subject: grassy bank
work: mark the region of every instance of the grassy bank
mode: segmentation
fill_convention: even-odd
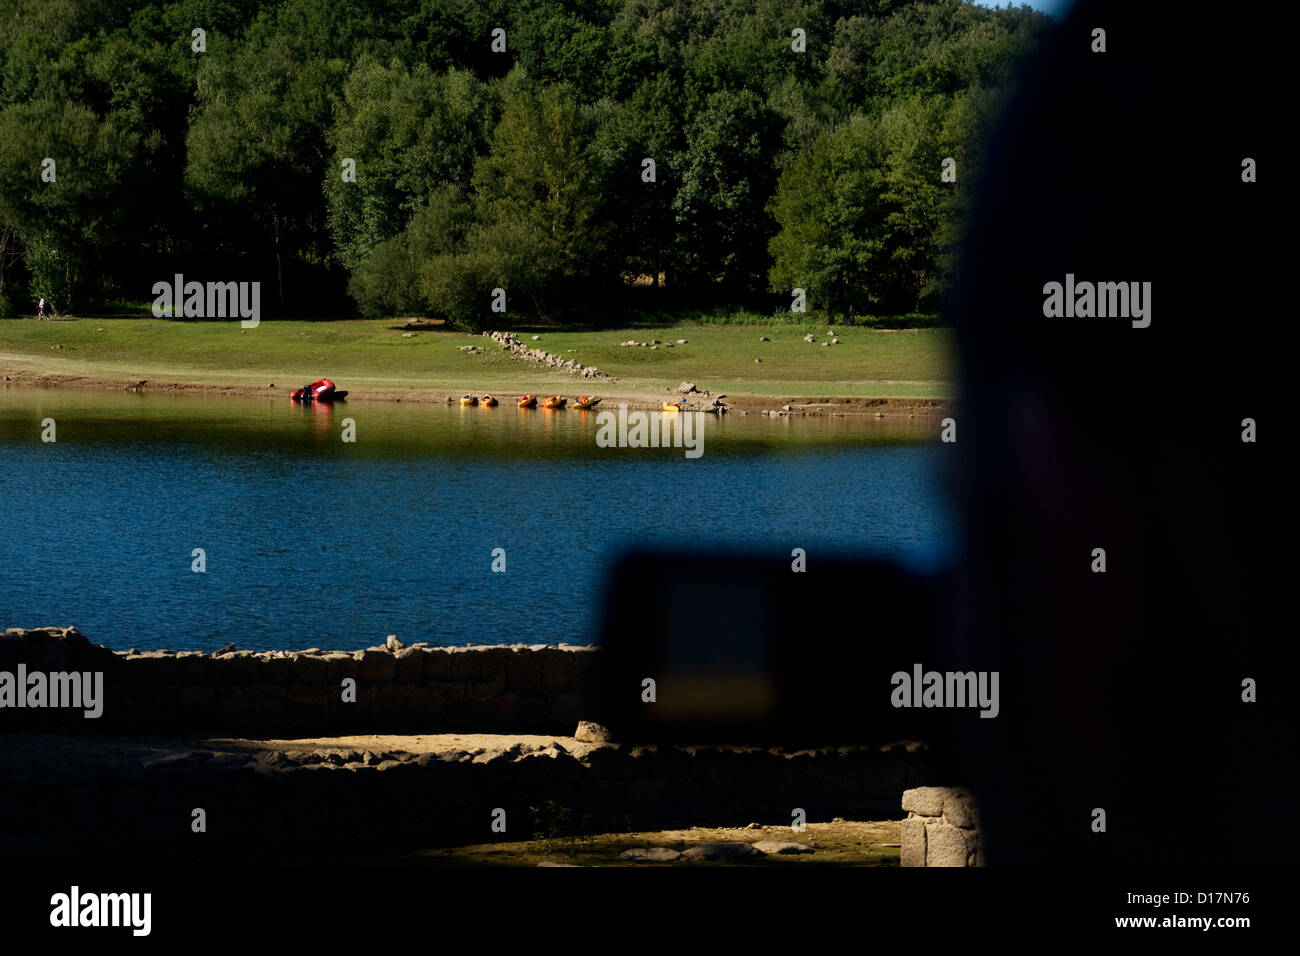
[[[594,382],[513,357],[482,336],[425,328],[412,331],[393,319],[322,322],[276,321],[243,331],[236,322],[190,322],[149,319],[82,318],[61,321],[9,320],[0,322],[0,368],[38,375],[253,387],[292,387],[325,374],[363,398],[368,389],[571,392],[577,390],[619,395],[660,392],[687,380],[728,395],[911,398],[945,398],[953,394],[949,331],[942,329],[891,330],[787,324],[722,325],[688,322],[657,328],[541,332],[538,342],[522,333],[523,342],[617,376],[618,383]],[[657,348],[621,345],[629,340],[660,343]],[[477,345],[482,352],[462,351],[464,345]],[[820,345],[837,337],[838,345]]]

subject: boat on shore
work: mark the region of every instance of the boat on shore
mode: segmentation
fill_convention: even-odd
[[[291,401],[307,404],[315,402],[327,403],[344,400],[349,392],[345,390],[338,390],[332,380],[323,377],[308,385],[302,386],[291,393],[290,397]]]
[[[663,402],[663,411],[681,411],[685,409],[687,400],[684,398],[676,402]]]
[[[518,399],[516,407],[530,409],[536,407],[538,403],[537,398],[530,395],[525,394]]]
[[[541,407],[545,409],[564,410],[568,400],[560,396],[552,396],[541,403]]]
[[[595,407],[602,399],[595,397],[581,396],[574,402],[574,408],[581,410],[587,410]]]

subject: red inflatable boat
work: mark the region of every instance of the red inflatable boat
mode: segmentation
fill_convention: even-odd
[[[322,378],[308,385],[303,386],[295,390],[291,395],[291,401],[306,403],[317,402],[331,402],[345,399],[348,393],[346,390],[337,390],[335,385],[329,378]]]

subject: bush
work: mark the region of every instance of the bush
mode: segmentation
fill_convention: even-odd
[[[511,312],[531,311],[544,318],[545,307],[562,278],[563,264],[555,245],[533,225],[515,217],[504,217],[496,221],[470,230],[466,238],[465,251],[435,255],[424,264],[421,273],[421,287],[427,306],[433,314],[445,316],[450,324],[467,331],[480,331],[503,319],[500,313],[492,311],[493,289],[505,289],[507,309]]]
[[[370,317],[422,314],[426,311],[420,287],[421,266],[433,257],[453,251],[463,238],[468,219],[468,208],[456,187],[443,187],[435,192],[428,203],[416,212],[402,233],[376,245],[362,264],[353,273],[347,289],[363,314]]]
[[[0,291],[0,318],[13,318],[17,317],[17,312],[11,300],[5,292]]]
[[[363,315],[370,317],[417,314],[422,312],[418,286],[418,273],[409,253],[404,234],[377,244],[364,263],[353,274],[348,283],[348,291]]]
[[[424,264],[421,276],[421,287],[431,312],[445,317],[449,324],[464,331],[475,332],[485,330],[492,322],[491,298],[494,289],[500,287],[500,264],[491,255],[481,252],[466,252],[461,254],[439,256]]]

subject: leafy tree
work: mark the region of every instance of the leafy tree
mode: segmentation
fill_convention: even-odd
[[[644,81],[626,103],[612,104],[600,124],[592,145],[595,161],[602,171],[604,202],[601,215],[608,241],[605,246],[604,270],[614,274],[650,275],[658,286],[660,274],[672,271],[676,224],[673,202],[679,183],[674,160],[685,148],[679,84],[665,75]],[[646,181],[645,159],[654,159],[654,182]]]
[[[824,135],[783,175],[771,209],[781,228],[770,244],[774,262],[770,275],[773,288],[785,291],[798,287],[808,290],[813,305],[851,321],[855,315],[873,311],[915,312],[934,304],[946,285],[940,264],[957,237],[945,224],[957,202],[957,184],[942,182],[943,159],[952,158],[960,172],[965,164],[964,141],[975,119],[971,105],[964,96],[950,103],[932,98],[903,101],[877,118],[857,117],[846,126]]]
[[[696,282],[723,279],[736,289],[758,288],[768,267],[767,245],[774,225],[766,210],[776,179],[771,159],[779,144],[778,120],[755,93],[745,90],[712,93],[704,110],[692,121],[685,146],[673,163],[680,172],[680,185],[673,203],[678,225],[677,258],[681,271]]]
[[[491,310],[494,290],[501,289],[506,293],[505,303],[511,311],[520,311],[520,299],[536,314],[546,315],[550,293],[562,268],[555,246],[531,223],[510,215],[506,215],[489,224],[475,227],[468,236],[464,249],[456,253],[434,257],[425,264],[421,274],[421,289],[430,307],[460,328],[475,331],[488,327],[498,315]]]
[[[0,17],[0,105],[26,102],[38,97],[39,76],[46,64],[57,59],[63,48],[78,38],[97,32],[102,25],[110,5],[102,0],[8,0],[4,13]]]
[[[327,134],[332,116],[332,102],[348,72],[345,56],[354,47],[365,47],[376,27],[363,0],[337,0],[329,5],[317,0],[289,0],[271,13],[263,12],[250,26],[241,40],[212,35],[198,71],[195,112],[188,132],[186,181],[209,229],[212,245],[220,247],[222,240],[211,234],[240,236],[233,245],[244,250],[272,249],[276,266],[281,308],[287,305],[283,267],[285,258],[297,255],[321,263],[328,258],[325,203],[320,183],[329,155]]]
[[[667,275],[670,287],[730,304],[752,304],[772,283],[817,285],[827,306],[843,315],[932,304],[945,285],[990,113],[1049,20],[1025,7],[992,9],[962,0],[145,0],[8,0],[0,26],[0,288],[41,287],[61,304],[103,298],[192,264],[252,267],[257,278],[279,273],[281,307],[305,310],[345,282],[363,312],[452,310],[466,322],[484,322],[482,283],[507,289],[513,307],[553,316],[629,304],[628,278]],[[946,155],[959,159],[960,184],[938,184],[933,163]],[[58,184],[40,184],[32,173],[45,154],[61,158]],[[505,53],[490,51],[491,33],[498,26],[508,33]],[[357,162],[357,182],[343,182],[341,160]],[[193,29],[206,30],[206,52],[191,49]],[[641,179],[645,157],[656,160],[656,182]],[[795,28],[805,31],[806,50],[790,49]]]
[[[479,282],[491,271],[497,286],[508,290],[508,295],[525,295],[539,314],[546,314],[556,306],[559,287],[589,273],[604,238],[598,220],[601,197],[587,143],[591,124],[584,118],[569,88],[560,85],[535,93],[524,87],[508,95],[488,153],[477,164],[473,179],[476,226],[469,234],[467,248],[456,264],[435,264],[429,272],[428,295],[431,307],[446,307],[450,297],[469,287],[467,276]],[[485,257],[496,257],[495,271],[483,268]]]
[[[364,59],[347,78],[330,135],[334,159],[325,177],[330,229],[341,262],[355,269],[379,242],[393,236],[442,183],[468,187],[478,155],[483,151],[497,108],[489,89],[465,71],[453,70],[439,77],[423,64],[409,70],[396,61],[386,67]],[[356,162],[356,182],[344,181],[341,165],[346,158]]]
[[[363,314],[375,316],[418,313],[424,310],[425,300],[421,284],[421,271],[425,263],[437,257],[454,254],[463,246],[465,235],[472,222],[471,210],[460,189],[455,186],[444,186],[435,191],[426,204],[416,211],[402,233],[379,243],[353,273],[348,289]]]
[[[140,135],[113,116],[101,121],[90,109],[74,103],[41,100],[0,109],[0,229],[6,229],[25,249],[24,261],[32,277],[32,294],[44,295],[63,309],[71,308],[76,297],[90,289],[106,248],[110,250],[121,232],[127,204],[122,199],[144,172],[138,167]],[[45,158],[54,159],[53,182],[42,178]]]
[[[453,67],[469,71],[481,78],[500,77],[514,67],[516,43],[511,42],[520,5],[518,0],[419,0],[415,3],[397,1],[392,20],[396,21],[397,45],[406,55],[407,63],[426,62],[437,72]],[[499,27],[507,30],[507,52],[503,54],[491,51],[492,30]]]

